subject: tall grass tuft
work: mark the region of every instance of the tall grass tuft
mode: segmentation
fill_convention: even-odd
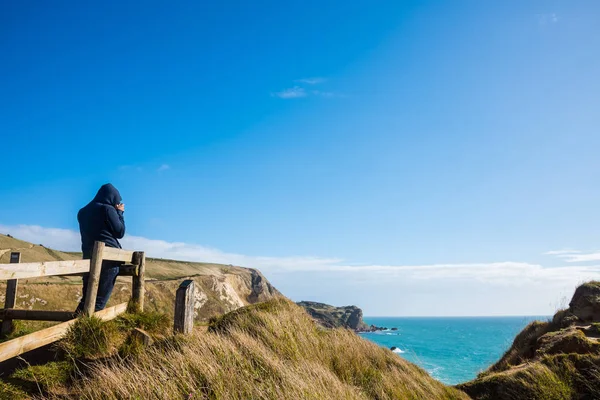
[[[59,348],[63,350],[71,359],[92,359],[106,356],[112,351],[111,347],[114,345],[115,339],[118,334],[115,324],[106,322],[96,317],[82,316],[69,328],[64,337],[58,344]]]

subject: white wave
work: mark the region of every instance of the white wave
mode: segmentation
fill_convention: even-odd
[[[393,350],[392,351],[399,354],[405,353],[405,351],[401,350],[401,349],[397,347]]]

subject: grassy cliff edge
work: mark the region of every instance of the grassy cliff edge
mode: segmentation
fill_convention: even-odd
[[[567,309],[558,311],[550,321],[534,321],[517,335],[512,345],[500,360],[474,380],[457,386],[474,398],[479,400],[518,400],[522,399],[545,400],[600,399],[600,283],[592,281],[581,285],[577,288]]]

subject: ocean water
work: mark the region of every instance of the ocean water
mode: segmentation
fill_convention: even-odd
[[[397,331],[388,330],[361,334],[361,336],[386,348],[397,347],[396,354],[420,366],[436,379],[446,384],[456,384],[470,380],[498,360],[509,347],[517,334],[532,320],[547,320],[549,316],[538,316],[524,317],[513,317],[365,317],[364,322],[389,328],[397,327]]]

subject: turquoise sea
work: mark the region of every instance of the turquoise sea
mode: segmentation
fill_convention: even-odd
[[[396,347],[398,355],[422,367],[433,377],[447,384],[456,384],[470,380],[499,359],[512,343],[517,333],[533,320],[547,320],[549,316],[536,316],[526,317],[517,317],[364,317],[365,323],[389,328],[391,330],[360,334],[365,338],[387,348]],[[394,332],[391,328],[398,328]]]

